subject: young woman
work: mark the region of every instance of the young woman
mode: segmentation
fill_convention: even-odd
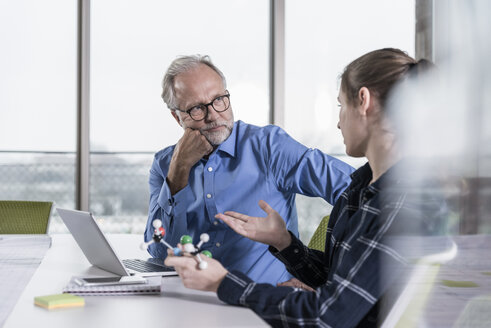
[[[418,230],[422,225],[418,223],[432,219],[419,212],[404,187],[406,182],[394,173],[401,164],[401,155],[397,146],[397,134],[388,118],[385,108],[391,92],[400,81],[420,70],[420,66],[428,66],[428,62],[419,63],[400,50],[394,49],[381,49],[366,54],[349,64],[342,75],[339,96],[340,110],[338,127],[343,136],[347,154],[356,157],[366,157],[369,162],[352,174],[352,182],[336,203],[331,214],[327,232],[325,253],[307,248],[298,238],[288,231],[282,218],[263,200],[258,205],[267,213],[266,217],[253,217],[231,211],[216,216],[238,233],[253,240],[270,245],[269,251],[284,263],[290,273],[298,279],[276,286],[255,283],[244,273],[226,270],[218,261],[209,259],[208,269],[199,270],[194,257],[167,257],[165,264],[175,267],[186,287],[217,292],[219,298],[227,303],[249,307],[272,326],[337,326],[345,327],[377,325],[379,319],[379,302],[406,264],[404,257],[390,244],[385,242],[388,236],[404,234],[412,227]],[[387,272],[381,279],[382,262]],[[303,286],[306,288],[295,288],[291,286]]]

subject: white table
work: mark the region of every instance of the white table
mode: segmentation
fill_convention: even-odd
[[[163,292],[159,295],[105,296],[84,296],[86,303],[85,307],[54,310],[49,311],[34,305],[34,297],[60,293],[73,275],[110,275],[104,271],[91,266],[70,234],[52,235],[52,245],[37,270],[20,297],[15,307],[5,323],[4,327],[152,327],[156,326],[163,327],[260,327],[268,325],[249,309],[227,305],[220,301],[215,293],[194,291],[184,287],[178,277],[163,277]],[[139,249],[138,245],[141,241],[141,235],[108,235],[109,239],[121,258],[146,258],[147,254]]]
[[[0,235],[0,326],[3,326],[4,322],[11,312],[24,289],[33,276],[51,245],[51,237],[47,235]]]
[[[464,235],[452,237],[458,246],[457,257],[441,266],[430,294],[428,302],[424,310],[424,317],[427,327],[491,327],[491,235]],[[454,287],[443,284],[444,280],[473,282],[476,286],[464,287]]]

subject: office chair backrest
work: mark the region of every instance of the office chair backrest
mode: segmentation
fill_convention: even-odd
[[[0,234],[45,234],[47,233],[52,204],[52,202],[26,201],[0,201]]]
[[[308,246],[309,248],[318,250],[324,252],[325,248],[326,233],[329,219],[329,215],[328,215],[324,217],[323,217],[319,225],[312,236],[309,242]]]

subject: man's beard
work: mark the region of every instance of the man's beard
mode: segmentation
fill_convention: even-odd
[[[201,134],[206,138],[211,145],[215,147],[218,146],[226,140],[230,135],[232,131],[233,127],[233,120],[229,120],[231,121],[215,122],[211,123],[207,125],[200,129]],[[225,128],[220,131],[214,132],[205,131],[212,128],[218,127],[219,126],[224,126]]]

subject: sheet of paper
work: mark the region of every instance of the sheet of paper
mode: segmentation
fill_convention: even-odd
[[[51,237],[47,235],[0,235],[0,325],[1,327],[12,310],[25,287],[38,267],[47,251],[51,245]]]

